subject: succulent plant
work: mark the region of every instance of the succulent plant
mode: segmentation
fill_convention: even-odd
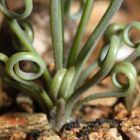
[[[1,51],[0,56],[0,60],[5,64],[1,75],[3,83],[10,87],[17,89],[30,96],[37,101],[43,111],[47,113],[54,127],[60,128],[66,122],[71,120],[73,111],[77,109],[82,105],[91,100],[99,98],[114,97],[122,97],[126,96],[130,100],[134,94],[137,83],[137,73],[135,68],[131,62],[135,60],[139,55],[140,45],[132,42],[129,36],[129,31],[133,28],[140,30],[140,23],[134,22],[128,25],[118,24],[113,24],[109,26],[109,22],[121,5],[122,0],[111,0],[108,8],[98,24],[89,37],[86,42],[80,49],[80,47],[93,6],[95,0],[90,0],[80,1],[81,6],[78,12],[73,14],[71,13],[70,8],[73,1],[71,0],[49,0],[50,12],[52,40],[52,46],[54,54],[55,66],[55,74],[51,74],[42,58],[39,55],[33,46],[34,36],[34,32],[31,24],[25,19],[31,14],[33,7],[33,0],[25,0],[25,9],[21,14],[10,10],[8,7],[6,0],[0,0],[0,10],[4,16],[12,34],[12,38],[15,48],[12,48],[14,52],[13,54],[9,56]],[[67,59],[64,59],[64,17],[74,20],[80,17],[80,22]],[[109,92],[95,93],[81,99],[80,97],[90,88],[95,85],[99,84],[102,80],[110,75],[117,88]],[[119,50],[123,43],[128,46],[136,48],[134,52],[124,60],[120,62],[116,62],[116,58]],[[91,54],[97,46],[97,43],[103,35],[104,43],[99,55],[93,63],[86,68],[85,65]],[[23,71],[19,64],[24,60],[32,65],[32,72]],[[116,77],[120,74],[126,75],[127,82],[123,83]],[[96,69],[98,69],[97,73],[90,78],[86,78]],[[36,79],[40,80],[42,84],[37,84]],[[40,79],[41,75],[44,79]]]

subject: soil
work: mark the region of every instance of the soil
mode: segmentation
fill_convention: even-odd
[[[48,122],[47,117],[45,114],[41,113],[14,113],[4,114],[0,116],[0,140],[140,140],[140,107],[138,107],[129,112],[122,103],[119,103],[114,106],[114,108],[110,107],[110,111],[109,109],[108,107],[102,106],[87,106],[87,105],[80,110],[78,117],[77,115],[77,120],[69,123],[67,123],[61,128],[60,132],[56,132],[51,129],[51,125]],[[90,111],[89,119],[86,119],[89,113]],[[92,113],[93,118],[90,116]],[[101,112],[100,116],[98,112]],[[104,114],[105,111],[106,115],[102,115]],[[98,111],[94,111],[98,109]],[[108,109],[109,111],[106,111]]]
[[[78,120],[78,121],[65,124],[61,130],[61,139],[64,140],[109,140],[140,140],[140,107],[136,108],[132,111],[129,114],[129,112],[122,103],[118,103],[111,112],[108,112],[108,117],[102,117],[102,112],[99,116],[99,113],[96,114],[95,110],[98,108],[93,106],[92,105],[91,109],[94,116],[93,118],[93,121],[91,121],[92,119],[90,118],[90,121],[84,121]],[[100,107],[100,110],[99,108],[97,109],[103,112],[107,109],[104,110],[102,109],[106,107]],[[88,114],[82,112],[84,118]],[[94,119],[96,116],[97,115],[98,117],[98,119]]]

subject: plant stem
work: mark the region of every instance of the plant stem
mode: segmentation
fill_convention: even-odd
[[[95,69],[96,68],[98,67],[98,62],[96,61],[94,61],[91,65],[82,72],[80,77],[79,78],[77,85],[77,88],[81,86],[88,77]]]
[[[37,84],[36,86],[35,83],[32,85],[32,89],[30,86],[26,85],[23,84],[12,80],[5,76],[3,79],[3,82],[7,84],[5,85],[9,85],[7,86],[10,87],[17,89],[21,91],[29,96],[30,96],[37,101],[45,113],[47,111],[46,108],[50,109],[52,108],[52,104],[51,100],[50,100],[45,92],[39,90],[41,89],[37,88]]]
[[[63,125],[63,123],[65,119],[63,117],[65,113],[65,103],[64,98],[63,100],[62,98],[58,100],[57,105],[56,119],[56,121],[55,128],[56,126],[59,131]]]
[[[23,13],[21,14],[19,14],[15,12],[9,10],[6,2],[8,0],[1,0],[0,3],[0,10],[8,17],[12,17],[20,19],[24,19],[28,17],[31,13],[33,8],[33,4],[32,0],[24,0],[25,2],[25,9]]]
[[[109,49],[103,61],[102,59],[101,65],[100,63],[101,67],[100,70],[89,80],[82,86],[77,89],[77,93],[75,94],[79,94],[79,95],[86,91],[87,90],[92,86],[95,85],[101,81],[111,70],[114,65],[116,58],[120,45],[120,38],[116,36],[112,36]]]
[[[39,58],[38,61],[40,60],[40,62],[38,62],[42,65],[40,65],[43,69],[41,70],[45,69],[43,68],[45,65],[44,61],[40,57],[36,51],[33,47],[32,45],[32,41],[28,39],[24,32],[20,27],[16,20],[11,19],[7,18],[8,22],[9,25],[12,30],[17,36],[20,41],[25,48],[27,50],[34,54],[37,58],[35,59]],[[43,105],[48,107],[46,108],[51,108],[53,106],[52,103],[52,102],[48,95],[43,89],[39,88],[36,84],[32,82],[24,82],[26,83],[27,83],[26,85],[28,88],[28,90],[30,86],[30,89],[33,89],[28,91],[32,91],[30,92],[34,94],[34,93],[38,93],[39,97],[38,95],[38,100],[42,100],[43,101],[39,101],[41,105],[41,102],[45,104]],[[47,68],[45,72],[45,77],[48,84],[50,84],[51,79]],[[6,64],[6,67],[11,69],[12,68],[11,63],[16,63],[13,61],[18,61],[18,59],[16,60],[17,59],[12,60],[10,59],[8,64]],[[23,81],[24,81],[23,79],[20,80],[20,77],[16,76],[17,80],[22,82]],[[20,69],[18,72],[17,70],[18,74],[22,74],[21,73]],[[44,108],[42,104],[41,107],[45,109],[45,106]],[[12,75],[14,74],[15,76],[14,72]],[[27,52],[22,52],[25,53]],[[29,57],[31,58],[30,55]],[[24,74],[23,71],[22,73]],[[29,77],[24,77],[27,78]],[[11,70],[10,72],[12,72]],[[23,82],[23,83],[22,84],[25,83]],[[34,96],[33,94],[32,96]],[[22,57],[21,58],[22,60]]]
[[[68,105],[67,109],[70,107],[70,108],[72,108],[68,110],[72,110],[71,109],[74,108],[69,106],[73,106],[70,104],[75,104],[79,99],[81,95],[85,93],[85,91],[89,89],[92,86],[96,84],[102,80],[111,70],[113,66],[114,65],[118,50],[120,43],[120,38],[116,36],[114,36],[111,38],[110,47],[106,56],[102,62],[100,70],[89,80],[84,84],[76,90],[76,91],[69,100],[67,105]],[[70,101],[74,100],[73,101],[73,102]]]
[[[75,36],[73,44],[71,48],[69,56],[68,61],[67,67],[72,67],[70,66],[74,65],[77,55],[78,51],[78,49],[80,46],[80,44],[82,40],[86,26],[89,20],[89,18],[92,12],[92,9],[94,0],[87,0],[85,5],[84,8],[83,13],[79,26],[77,30],[77,32]]]
[[[63,36],[63,31],[64,31],[63,27],[63,23],[62,20],[63,22],[62,12],[63,8],[62,7],[62,1],[60,0],[51,0],[51,23],[52,37],[52,41],[54,52],[54,56],[55,60],[56,68],[57,71],[63,68],[63,63],[64,65],[63,58],[64,60],[63,49],[63,41],[64,43],[63,39],[64,41]]]
[[[111,0],[111,2],[107,10],[97,26],[89,38],[80,52],[78,57],[76,61],[76,71],[75,76],[73,82],[69,91],[69,96],[71,96],[74,92],[74,90],[80,75],[83,67],[86,62],[88,59],[93,50],[96,48],[97,42],[101,37],[101,36],[104,32],[106,29],[108,25],[109,21],[121,5],[122,1],[123,0]]]
[[[130,38],[130,34],[129,34],[132,29],[134,28],[140,31],[140,23],[135,21],[136,22],[133,22],[127,25],[124,30],[123,33],[123,40],[129,47],[136,48],[136,50],[129,56],[124,60],[130,61],[134,61],[139,55],[140,57],[140,42],[139,41],[137,42],[132,42],[132,40]]]
[[[16,20],[10,19],[8,19],[8,23],[13,32],[15,33],[20,41],[27,51],[29,51],[36,55],[36,56],[40,58],[40,57],[32,45],[31,39],[30,41],[20,27]],[[48,86],[51,82],[51,77],[49,72],[46,66],[46,69],[43,75],[44,75],[44,78]],[[42,61],[44,64],[45,66],[45,63],[43,61],[42,59]]]
[[[75,73],[75,67],[70,67],[72,68],[69,68],[65,74],[62,82],[60,88],[59,92],[59,96],[63,98],[63,99],[67,99],[68,97],[68,93],[70,86],[73,81],[73,80]]]
[[[52,96],[54,100],[57,100],[59,91],[60,89],[61,84],[62,86],[63,79],[65,75],[67,70],[66,69],[62,69],[58,71],[55,75],[53,79],[50,87],[50,91]]]
[[[79,109],[83,104],[85,104],[90,101],[96,99],[104,98],[115,97],[122,97],[126,96],[126,92],[125,94],[123,90],[113,90],[115,91],[111,91],[100,93],[95,93],[88,96],[79,101],[75,104],[74,111]]]

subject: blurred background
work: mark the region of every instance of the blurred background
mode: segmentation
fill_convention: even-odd
[[[49,6],[49,0],[33,0],[34,2],[34,8],[32,14],[29,18],[29,21],[32,23],[35,33],[34,45],[37,50],[44,59],[46,63],[53,66],[53,57],[51,53],[51,37],[50,33]],[[140,21],[140,0],[124,0],[120,10],[116,13],[110,22],[113,23],[122,23],[126,24],[131,22],[134,21]],[[110,0],[95,0],[93,9],[90,20],[87,27],[83,41],[83,44],[87,39],[88,37],[96,26],[103,15],[108,6],[110,2]],[[74,21],[65,19],[65,45],[69,47],[71,43],[75,34],[76,29],[79,22],[79,20]],[[24,0],[7,0],[8,6],[11,10],[19,10],[24,9]],[[79,1],[81,0],[75,0],[72,5],[71,8],[71,12],[76,11],[79,7]],[[134,31],[134,38],[137,40],[140,36],[138,31]],[[0,23],[2,23],[3,19],[3,17],[1,14]],[[128,53],[131,52],[128,48]]]

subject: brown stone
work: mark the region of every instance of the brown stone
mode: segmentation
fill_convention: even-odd
[[[115,128],[109,128],[111,129],[106,130],[108,129],[99,129],[99,130],[94,132],[89,135],[89,139],[92,140],[123,140],[121,135],[119,133],[117,129]]]
[[[19,93],[16,98],[16,101],[19,107],[26,112],[31,113],[35,112],[34,111],[33,99],[30,97],[24,94],[20,93]]]
[[[25,140],[27,137],[26,133],[25,133],[21,131],[22,132],[18,131],[14,133],[10,136],[9,135],[9,140]]]
[[[122,136],[121,135],[118,131],[117,128],[110,128],[104,127],[97,130],[93,130],[89,135],[88,133],[88,139],[91,140],[123,140]],[[78,139],[82,140],[86,140],[87,139],[86,136],[84,136],[80,138],[77,137],[74,131],[65,131],[62,135],[61,139],[64,140],[80,140]]]
[[[5,114],[1,116],[0,117],[0,140],[51,140],[55,139],[56,140],[60,140],[59,136],[53,131],[49,130],[50,129],[50,125],[48,123],[47,117],[45,114],[41,113],[32,114],[26,113],[8,113],[10,114]]]
[[[49,131],[45,131],[41,133],[41,134],[37,140],[61,140],[59,136],[53,131],[51,130],[47,130]]]
[[[138,107],[136,108],[135,109],[131,111],[130,116],[132,118],[137,118],[135,117],[140,118],[140,107]]]
[[[64,140],[95,140],[123,140],[122,136],[121,135],[118,130],[119,126],[119,122],[115,120],[105,119],[97,119],[96,121],[84,123],[84,125],[81,125],[80,121],[78,127],[76,124],[72,123],[67,124],[65,128],[62,132],[61,139]],[[73,126],[73,128],[70,127]]]
[[[121,124],[123,126],[121,128],[124,133],[131,139],[129,140],[140,140],[140,118],[131,118],[125,121]]]
[[[82,115],[82,119],[86,121],[91,121],[101,118],[107,118],[112,111],[113,110],[109,107],[105,106],[89,106],[91,105],[87,106],[89,105],[83,107],[81,115]]]
[[[114,118],[120,120],[125,120],[127,117],[129,113],[129,112],[126,108],[122,103],[120,103],[116,105],[114,109]]]
[[[129,140],[140,140],[140,107],[137,107],[137,108],[131,111],[130,116],[128,119],[122,122],[121,127],[122,131],[131,139]]]

